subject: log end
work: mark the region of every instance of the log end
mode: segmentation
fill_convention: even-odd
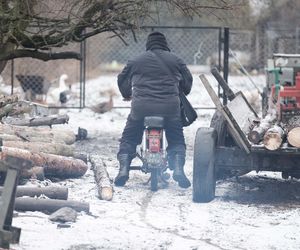
[[[282,142],[282,140],[281,136],[275,133],[271,133],[267,134],[264,138],[264,146],[269,150],[275,150],[279,148]]]
[[[289,131],[288,136],[287,134],[287,139],[290,145],[291,145],[295,147],[300,148],[300,127],[296,127]]]
[[[255,131],[251,131],[248,135],[248,137],[249,141],[250,141],[255,144],[258,144],[261,139],[260,135],[259,133]]]

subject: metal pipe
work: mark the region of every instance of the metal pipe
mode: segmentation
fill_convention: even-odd
[[[229,65],[229,28],[224,28],[224,50],[223,67],[223,77],[226,83],[228,83],[228,79]],[[225,94],[223,97],[223,105],[226,105],[227,103],[227,98]]]
[[[218,51],[218,69],[220,73],[221,70],[221,59],[222,43],[222,30],[220,27],[219,32],[219,36]],[[219,83],[218,85],[218,96],[220,99],[221,95],[221,91]]]
[[[83,107],[82,99],[83,99],[82,87],[83,83],[83,59],[80,60],[80,96],[79,105],[81,110]],[[80,51],[81,59],[83,55],[84,45],[83,47],[83,42],[80,42]]]
[[[85,92],[86,76],[86,40],[84,40],[83,43],[83,80],[82,78],[83,82],[82,90],[83,92],[83,99],[82,106],[84,109],[85,105]]]
[[[252,84],[256,89],[261,96],[262,94],[262,92],[261,91],[255,83],[248,72],[237,57],[236,57],[234,53],[230,48],[229,51],[232,56],[235,60],[240,66],[243,70],[243,71],[248,78]]]
[[[12,59],[11,62],[11,96],[13,94],[14,84],[14,59]]]
[[[141,29],[180,29],[178,28],[183,29],[208,29],[217,30],[221,29],[219,27],[203,26],[142,26]]]

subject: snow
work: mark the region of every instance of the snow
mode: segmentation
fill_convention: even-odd
[[[69,199],[90,203],[90,213],[79,213],[76,222],[71,224],[69,228],[59,228],[58,224],[50,221],[47,214],[39,212],[17,212],[12,224],[22,229],[21,236],[19,244],[11,244],[11,249],[50,250],[62,249],[66,250],[117,249],[206,249],[300,249],[300,183],[296,180],[283,180],[278,173],[264,172],[257,174],[252,172],[237,179],[222,180],[217,183],[216,197],[212,202],[205,204],[192,203],[192,188],[182,189],[172,180],[167,188],[151,193],[149,185],[144,184],[150,176],[138,171],[131,171],[128,183],[123,187],[114,187],[114,196],[112,201],[103,201],[98,198],[92,170],[88,171],[82,178],[65,180],[55,183],[48,181],[30,183],[26,185],[50,185],[65,186],[69,188]],[[130,109],[118,108],[104,114],[96,114],[87,108],[81,111],[75,110],[63,110],[59,112],[67,112],[70,117],[68,127],[76,132],[79,127],[86,128],[88,132],[88,139],[75,144],[79,149],[88,153],[98,154],[106,165],[110,177],[114,178],[118,171],[118,163],[116,157],[120,137]],[[214,110],[198,110],[199,117],[195,123],[184,129],[187,146],[187,153],[186,170],[188,178],[192,180],[193,146],[196,130],[202,126],[208,126]],[[86,94],[87,107],[108,98],[100,94],[112,88],[118,92],[115,75],[102,76],[87,83]],[[194,85],[189,99],[195,107],[213,107],[212,103],[197,75],[194,75]],[[229,77],[229,84],[235,91],[242,90],[247,91],[251,89],[249,79],[242,76]],[[131,105],[124,102],[119,94],[114,100],[114,105],[120,107]],[[266,81],[263,75],[252,77],[261,88]],[[208,79],[213,82],[215,90],[217,85],[213,78],[208,75]]]

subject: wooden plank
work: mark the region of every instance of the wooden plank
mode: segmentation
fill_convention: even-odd
[[[16,182],[18,174],[18,170],[9,168],[7,172],[4,184],[4,189],[2,194],[1,197],[2,204],[1,205],[0,224],[0,228],[3,228],[5,224],[6,221],[7,223],[7,217],[10,212],[9,209],[14,209],[9,206],[13,205],[11,200],[15,198],[13,193],[16,187]]]
[[[219,98],[214,91],[206,77],[202,73],[199,77],[215,105],[216,107],[222,114],[225,118],[228,123],[230,132],[233,137],[235,141],[241,148],[245,150],[246,153],[250,153],[250,144],[244,133],[242,131],[239,126],[230,112],[229,108],[225,109],[225,108],[220,101]]]

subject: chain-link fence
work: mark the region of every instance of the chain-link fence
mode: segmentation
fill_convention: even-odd
[[[230,48],[240,60],[244,67],[251,72],[253,70],[263,72],[268,59],[272,58],[273,54],[277,53],[294,54],[300,53],[300,27],[288,25],[281,23],[274,24],[270,23],[271,24],[258,25],[255,31],[235,30],[230,30]],[[231,61],[229,69],[232,73],[240,69],[235,59],[232,56],[229,60]]]
[[[45,62],[37,59],[29,58],[18,58],[8,62],[5,70],[1,73],[2,81],[1,91],[5,94],[9,94],[16,93],[21,95],[26,100],[37,102],[55,107],[60,107],[64,106],[69,107],[80,107],[81,87],[82,84],[80,67],[82,63],[76,59],[54,60]],[[75,43],[77,44],[71,44],[63,48],[52,50],[53,53],[63,51],[74,51],[80,53],[81,51],[81,44]]]
[[[209,72],[210,66],[214,65],[220,68],[222,63],[221,58],[223,38],[225,33],[224,28],[216,27],[172,27],[168,26],[158,27],[159,26],[151,27],[147,26],[140,29],[134,34],[129,34],[123,38],[124,42],[112,33],[103,33],[98,35],[87,41],[86,61],[86,76],[88,80],[86,86],[86,97],[87,95],[86,104],[88,106],[93,105],[92,100],[97,100],[108,103],[109,97],[114,93],[118,93],[116,75],[120,73],[127,61],[146,51],[146,42],[148,34],[154,31],[162,32],[166,37],[170,49],[187,64],[193,73]],[[123,107],[125,104],[116,98],[114,98],[114,106]],[[95,93],[96,85],[101,84],[103,92],[99,93]]]
[[[45,62],[36,59],[26,58],[16,59],[9,62],[1,75],[3,79],[1,90],[7,94],[14,93],[23,94],[25,99],[42,102],[54,106],[77,107],[83,107],[87,98],[93,93],[92,84],[85,86],[85,77],[90,80],[111,72],[115,75],[121,71],[127,60],[145,51],[145,46],[147,35],[154,30],[163,32],[166,36],[171,50],[185,61],[192,71],[195,67],[197,72],[209,70],[212,65],[217,65],[221,68],[223,62],[224,28],[214,27],[144,27],[137,31],[134,35],[129,33],[124,38],[125,43],[113,33],[106,32],[90,38],[82,44],[74,43],[60,49],[53,50],[53,52],[66,51],[74,51],[82,53],[86,59],[82,61],[72,60],[57,60]],[[278,27],[270,26],[258,26],[255,31],[241,30],[230,30],[229,55],[229,74],[242,73],[240,64],[250,72],[254,70],[263,72],[268,58],[272,57],[273,53],[298,53],[300,49],[299,35],[300,37],[300,27],[282,26]]]
[[[219,64],[219,57],[221,38],[221,28],[207,27],[144,27],[134,35],[130,34],[124,37],[124,42],[122,42],[120,38],[109,33],[103,33],[96,36],[92,39],[88,40],[87,47],[87,77],[92,78],[100,72],[106,72],[113,69],[119,65],[124,65],[131,58],[145,51],[145,47],[147,35],[152,31],[159,31],[164,33],[167,38],[168,43],[171,50],[188,64],[195,65]]]

